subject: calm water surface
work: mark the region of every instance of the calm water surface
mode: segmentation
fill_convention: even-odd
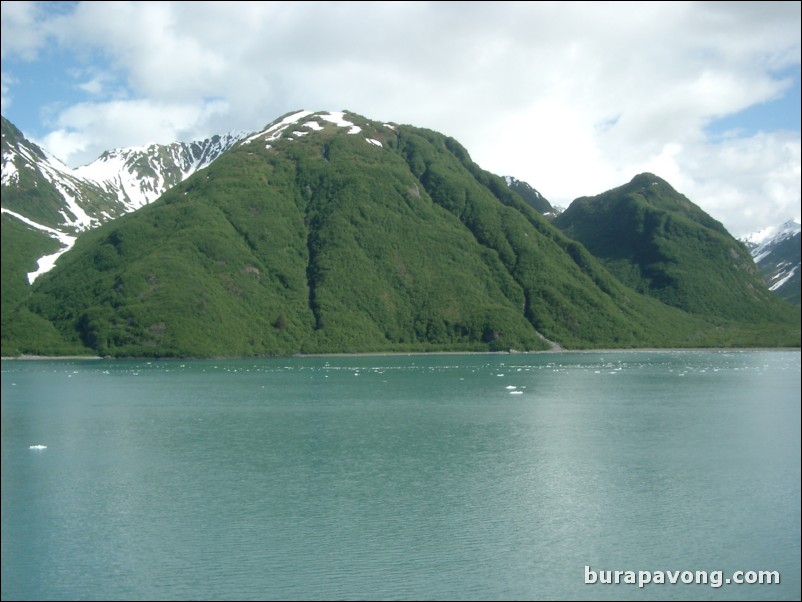
[[[2,361],[2,599],[800,599],[800,352],[613,352],[545,354],[305,358],[228,361]],[[721,570],[725,578],[736,571],[779,570],[781,585],[585,585],[585,566],[595,570]]]

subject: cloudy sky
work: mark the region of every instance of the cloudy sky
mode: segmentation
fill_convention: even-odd
[[[800,216],[800,2],[794,2],[198,2],[2,2],[2,114],[31,138],[72,167],[92,161],[105,149],[156,142],[187,141],[233,130],[254,131],[290,110],[350,110],[369,118],[428,127],[457,138],[485,170],[526,180],[557,206],[625,183],[638,173],[649,170],[665,179],[739,236]]]

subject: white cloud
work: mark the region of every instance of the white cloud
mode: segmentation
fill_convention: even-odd
[[[92,133],[103,132],[103,138],[110,140],[135,140],[137,146],[160,142],[179,140],[192,140],[202,138],[201,129],[214,114],[227,112],[225,103],[218,101],[190,103],[158,103],[144,101],[114,101],[98,103],[83,103],[73,106],[59,114],[55,129],[36,142],[68,165],[82,165],[98,157],[98,141]],[[109,151],[114,145],[102,147]]]
[[[760,133],[750,137],[727,139],[716,144],[700,145],[690,148],[679,167],[686,181],[684,193],[720,221],[735,235],[740,237],[760,229],[766,225],[777,225],[798,215],[802,201],[802,171],[799,166],[802,156],[799,136],[786,132]]]
[[[0,22],[0,56],[5,59],[8,54],[14,54],[22,57],[27,60],[31,60],[35,58],[40,47],[44,45],[47,35],[38,23],[42,15],[39,5],[34,2],[2,1],[2,18]]]
[[[233,129],[255,129],[293,109],[329,110],[350,109],[368,117],[430,127],[459,139],[482,167],[529,181],[553,202],[565,206],[574,198],[623,184],[640,171],[653,170],[734,231],[741,229],[748,202],[766,207],[764,219],[784,221],[788,202],[798,204],[799,135],[710,140],[704,130],[711,120],[778,97],[790,84],[775,73],[800,63],[799,3],[649,3],[347,2],[343,3],[169,2],[82,2],[75,9],[42,21],[36,8],[18,8],[8,18],[3,8],[3,50],[31,57],[42,47],[43,35],[52,35],[65,51],[88,57],[101,54],[127,88],[127,97],[67,107],[56,116],[56,129],[41,142],[59,144],[64,160],[87,162],[109,147],[205,136]],[[88,78],[85,92],[106,93],[107,81]]]
[[[104,72],[98,72],[92,69],[92,72],[87,74],[81,73],[76,73],[74,77],[85,80],[76,85],[81,90],[92,96],[99,97],[107,95],[109,90],[109,85],[113,83],[114,78],[111,74]]]
[[[12,98],[9,94],[11,86],[15,84],[17,80],[5,71],[0,72],[0,105],[2,113],[5,114],[7,109],[12,105]]]

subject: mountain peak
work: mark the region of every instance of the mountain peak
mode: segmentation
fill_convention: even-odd
[[[340,111],[322,111],[314,112],[306,110],[298,110],[284,115],[273,121],[260,131],[243,139],[241,144],[250,144],[262,141],[269,150],[275,142],[282,140],[293,141],[315,132],[329,132],[344,128],[347,135],[363,135],[367,143],[380,147],[384,146],[382,142],[371,135],[380,130],[396,128],[393,124],[382,124],[372,121],[346,110]]]
[[[566,235],[581,242],[627,285],[686,311],[735,319],[747,318],[771,300],[746,249],[731,236],[722,225],[659,177],[644,172],[625,185],[596,196],[577,199],[554,222]]]
[[[540,192],[527,183],[511,176],[503,176],[504,181],[510,189],[514,191],[525,201],[533,207],[540,213],[547,216],[552,216],[559,213],[543,196]]]
[[[635,176],[630,182],[630,185],[634,185],[643,187],[650,186],[664,185],[674,189],[666,181],[652,173],[645,172]]]
[[[802,231],[802,226],[799,220],[795,218],[787,221],[779,226],[769,226],[759,231],[749,234],[741,240],[751,248],[758,246],[777,238],[786,238],[794,235]]]

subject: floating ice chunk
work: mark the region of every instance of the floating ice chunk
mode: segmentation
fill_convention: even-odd
[[[42,450],[47,449],[47,446],[46,445],[36,444],[37,445],[33,445],[29,446],[29,449],[34,450]]]
[[[517,387],[512,385],[508,385],[506,388],[506,389],[511,390],[513,390],[517,388]]]
[[[523,391],[517,390],[513,390],[508,393],[512,394],[523,394]]]

